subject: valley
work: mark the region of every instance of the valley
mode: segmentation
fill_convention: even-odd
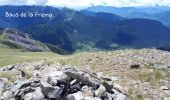
[[[5,29],[6,27],[13,28],[17,29],[24,33],[28,33],[35,40],[42,42],[42,43],[51,45],[55,48],[59,48],[65,51],[72,53],[78,51],[88,51],[92,50],[96,51],[105,50],[114,50],[130,48],[138,49],[147,48],[160,48],[169,47],[170,43],[169,36],[170,28],[166,26],[157,20],[142,18],[131,18],[131,19],[110,13],[101,12],[97,13],[88,11],[78,11],[66,8],[59,9],[47,6],[43,7],[39,6],[35,6],[31,7],[27,6],[3,6],[0,7],[1,11],[0,18],[2,22],[0,26]],[[16,13],[27,12],[35,13],[36,12],[50,13],[54,16],[45,18],[39,17],[31,18],[25,17],[27,18],[6,18],[3,14],[7,11],[16,12]]]

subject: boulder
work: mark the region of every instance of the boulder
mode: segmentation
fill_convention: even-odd
[[[23,88],[25,88],[31,85],[31,82],[28,80],[24,81],[19,81],[13,84],[13,85],[10,90],[13,92],[15,92]]]
[[[100,85],[100,86],[95,92],[95,96],[99,97],[103,97],[101,96],[106,92],[106,88],[102,85]]]
[[[7,100],[14,97],[13,93],[11,91],[7,91],[5,92],[4,92],[2,97],[0,98],[3,100]]]
[[[73,68],[68,68],[66,69],[60,69],[63,71],[54,71],[54,69],[50,70],[50,71],[43,74],[43,71],[39,70],[33,71],[32,76],[29,80],[19,80],[17,81],[8,88],[7,87],[8,80],[6,79],[0,79],[0,99],[5,100],[56,100],[114,100],[126,100],[126,95],[120,90],[120,86],[115,86],[117,85],[113,84],[112,79],[103,75],[102,72],[97,74],[94,73],[92,74],[88,72],[84,71],[77,70]],[[25,76],[25,72],[21,73],[23,78]]]
[[[45,97],[52,99],[57,99],[57,100],[61,99],[61,95],[63,91],[63,89],[57,86],[53,86],[48,83],[44,81],[41,81],[40,86],[42,92]]]
[[[70,92],[73,93],[80,91],[81,91],[81,86],[78,82],[77,84],[75,84],[71,86],[70,87]]]
[[[76,70],[73,68],[68,68],[70,69],[65,69],[64,72],[66,74],[73,79],[77,79],[77,81],[90,86],[94,87],[98,87],[100,85],[100,81],[97,79],[93,77],[89,74],[81,71]]]
[[[113,100],[129,100],[125,94],[121,93],[118,91],[114,89],[112,89],[114,92],[114,94],[112,94]]]
[[[18,99],[24,99],[25,94],[30,93],[35,91],[35,89],[31,87],[25,87],[27,88],[23,88],[18,90],[14,93],[15,98]]]
[[[57,84],[68,83],[71,81],[71,78],[67,75],[61,71],[55,71],[51,73],[48,77],[48,81],[51,85],[56,86]]]
[[[0,78],[0,95],[1,97],[3,93],[9,85],[8,79],[4,78]]]
[[[24,100],[43,100],[45,98],[41,91],[41,89],[39,87],[37,88],[36,89],[34,92],[29,93],[24,96]]]
[[[93,97],[94,95],[94,91],[92,87],[88,87],[87,85],[85,86],[83,86],[82,89],[83,95],[86,97]]]

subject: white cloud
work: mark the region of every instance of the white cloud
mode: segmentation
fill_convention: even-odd
[[[67,7],[77,9],[79,9],[87,7],[94,5],[98,5],[115,6],[148,6],[146,5],[152,6],[157,5],[170,6],[170,0],[0,0],[0,5],[10,5],[8,4],[15,5],[47,5],[52,6]]]
[[[11,5],[9,4],[17,5],[26,4],[24,3],[28,1],[26,0],[0,0],[0,5]]]

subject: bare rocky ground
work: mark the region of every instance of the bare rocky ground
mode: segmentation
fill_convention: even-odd
[[[9,98],[13,98],[10,100],[18,100],[22,99],[31,100],[50,100],[48,99],[63,100],[124,100],[170,100],[170,54],[169,52],[152,49],[143,49],[139,50],[121,50],[110,52],[79,53],[77,54],[66,56],[62,56],[55,59],[46,59],[39,61],[29,62],[25,62],[18,64],[11,65],[0,68],[0,95],[2,100],[8,100]]]

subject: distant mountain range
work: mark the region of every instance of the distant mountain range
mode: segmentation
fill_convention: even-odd
[[[20,30],[25,33],[28,33],[33,39],[49,45],[53,47],[62,49],[62,50],[71,52],[78,51],[83,51],[106,50],[112,50],[126,48],[152,48],[169,47],[170,45],[170,28],[169,28],[162,24],[158,21],[150,19],[145,18],[135,18],[129,19],[129,17],[117,15],[112,13],[113,12],[107,13],[102,11],[97,13],[85,10],[81,11],[77,11],[65,8],[61,9],[51,7],[31,6],[0,6],[0,26],[4,29],[7,27],[15,28]],[[52,13],[54,17],[43,18],[37,17],[39,18],[9,18],[5,17],[5,12],[19,13],[24,12],[37,12]]]
[[[150,19],[157,20],[161,22],[165,25],[169,27],[170,27],[170,7],[159,6],[149,7],[123,7],[119,8],[106,6],[94,6],[86,9],[87,11],[96,12],[100,12],[111,13],[116,14],[120,16],[122,16],[128,18],[145,18]]]

